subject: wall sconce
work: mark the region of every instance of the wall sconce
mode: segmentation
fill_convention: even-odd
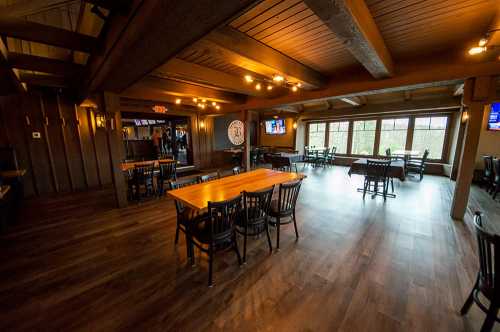
[[[469,117],[469,115],[467,111],[464,111],[462,114],[462,123],[466,123],[468,121]]]
[[[293,129],[297,129],[297,123],[295,120],[293,124]]]
[[[200,129],[206,128],[205,127],[205,122],[202,120],[201,119],[199,125]]]
[[[96,113],[95,116],[96,127],[99,128],[105,128],[106,126],[106,120],[104,114],[100,113]]]

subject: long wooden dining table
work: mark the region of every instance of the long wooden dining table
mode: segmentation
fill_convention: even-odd
[[[209,201],[215,202],[227,200],[235,197],[244,191],[258,191],[269,188],[275,185],[305,178],[304,174],[298,173],[284,172],[261,168],[251,171],[207,182],[189,186],[166,192],[171,197],[180,201],[194,210],[199,211],[205,210],[208,206]]]

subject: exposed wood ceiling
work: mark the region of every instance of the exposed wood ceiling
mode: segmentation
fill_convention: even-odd
[[[487,32],[500,8],[497,0],[347,0],[334,2],[327,0],[256,0],[234,1],[188,0],[181,2],[150,2],[143,0],[0,0],[0,35],[5,43],[2,69],[19,88],[23,82],[33,85],[79,88],[80,97],[97,90],[120,92],[129,97],[173,102],[180,97],[184,105],[196,105],[191,100],[196,97],[228,104],[227,111],[246,109],[277,109],[299,112],[309,109],[358,107],[396,100],[413,101],[442,94],[460,96],[459,83],[469,76],[500,74],[500,65],[494,52],[475,58],[465,57],[466,50]],[[273,75],[282,75],[289,84],[282,86],[272,82]],[[250,84],[242,78],[250,74],[256,81]],[[260,81],[264,87],[273,86],[273,90],[255,88]],[[290,87],[300,84],[301,88],[295,93]],[[428,89],[446,89],[446,93],[432,91]]]

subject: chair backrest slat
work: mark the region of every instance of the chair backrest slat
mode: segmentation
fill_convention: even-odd
[[[372,177],[378,177],[383,178],[387,177],[388,171],[390,167],[391,163],[391,160],[374,160],[368,159],[367,162],[366,175]]]
[[[497,271],[500,265],[500,238],[498,235],[487,232],[483,226],[481,213],[475,212],[474,223],[478,244],[478,251],[480,267],[479,277],[482,285],[490,289],[496,294],[500,295],[498,288],[500,285],[500,271]]]
[[[300,189],[301,184],[301,180],[289,183],[280,184],[279,189],[278,206],[280,214],[285,214],[293,212],[295,208],[296,203]]]
[[[241,194],[232,199],[220,202],[208,202],[208,209],[210,228],[210,239],[212,242],[216,242],[229,239],[233,232],[237,218],[241,217],[242,203],[242,196]]]
[[[177,162],[175,161],[165,161],[159,163],[160,175],[161,179],[165,181],[168,180],[175,180],[176,178],[176,170]]]
[[[194,177],[195,178],[188,178],[175,181],[170,181],[169,184],[170,189],[172,190],[181,188],[196,184],[198,183],[198,179]],[[179,215],[185,212],[185,208],[184,204],[180,201],[176,200],[175,201],[176,210]]]
[[[274,187],[273,185],[270,189],[265,190],[257,192],[243,192],[243,205],[247,222],[247,224],[255,224],[263,222],[265,218],[269,215]]]

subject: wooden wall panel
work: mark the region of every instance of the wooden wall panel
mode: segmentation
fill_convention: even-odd
[[[106,129],[97,129],[94,134],[91,110],[75,106],[71,99],[63,93],[45,89],[22,95],[0,97],[0,146],[12,145],[15,149],[18,159],[19,167],[27,170],[24,180],[25,196],[42,196],[47,194],[86,190],[95,188],[113,183],[112,179],[110,153]],[[39,139],[32,136],[32,132],[38,132],[42,135]]]

